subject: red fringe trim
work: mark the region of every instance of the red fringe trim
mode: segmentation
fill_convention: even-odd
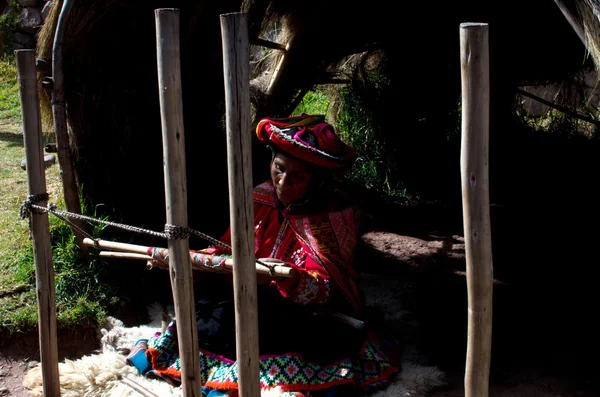
[[[222,390],[229,390],[238,389],[238,383],[236,382],[219,382],[209,381],[203,385],[213,389]]]
[[[157,363],[158,351],[154,348],[148,348],[145,355],[150,356],[152,365],[152,369],[162,374],[166,374],[180,380],[181,378],[181,372],[172,368],[160,368]]]
[[[353,379],[348,379],[346,380],[341,380],[330,382],[326,384],[319,385],[301,384],[303,383],[292,384],[288,384],[264,387],[265,386],[261,386],[261,389],[266,389],[264,390],[280,387],[282,391],[311,391],[320,390],[337,386],[344,384],[353,383]],[[219,382],[209,381],[203,385],[213,389],[222,390],[227,390],[238,389],[238,382]]]
[[[390,365],[384,372],[384,373],[374,378],[371,378],[367,380],[362,382],[358,385],[360,387],[358,388],[363,388],[373,383],[387,379],[400,371],[400,368],[393,366]]]

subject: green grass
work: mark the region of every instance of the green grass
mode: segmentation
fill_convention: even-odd
[[[19,210],[28,193],[27,173],[19,166],[25,155],[20,114],[19,94],[13,56],[0,59],[0,177],[2,181],[2,189],[0,195],[0,246],[0,344],[10,335],[37,331],[38,306],[37,308],[35,266],[32,244],[29,238],[28,221],[20,218]],[[100,281],[107,263],[92,255],[80,253],[68,225],[53,215],[49,215],[51,248],[55,279],[57,328],[62,329],[79,329],[97,324],[105,317],[107,308],[114,302],[111,286]],[[65,210],[58,163],[46,168],[46,183],[50,201],[60,209]],[[43,144],[53,141],[53,137],[47,135],[43,137]],[[96,227],[93,233],[99,233],[103,229]],[[93,217],[84,207],[84,213]]]
[[[14,56],[4,55],[0,61],[0,122],[8,122],[10,121],[19,122],[21,117],[19,91],[17,80],[16,62]]]
[[[349,180],[391,201],[406,203],[413,200],[407,189],[403,187],[402,182],[394,179],[395,171],[393,158],[395,154],[380,133],[369,110],[361,107],[360,99],[350,86],[346,86],[337,91],[316,89],[308,92],[293,113],[293,115],[308,114],[321,114],[328,115],[330,111],[330,104],[336,101],[340,101],[340,105],[336,112],[336,120],[327,120],[333,124],[340,137],[348,144],[356,149],[359,156],[347,176]],[[382,84],[386,83],[382,77]]]
[[[292,115],[295,116],[303,114],[327,114],[328,108],[330,101],[329,95],[324,91],[316,90],[318,91],[310,91],[305,95],[303,99],[295,110]]]

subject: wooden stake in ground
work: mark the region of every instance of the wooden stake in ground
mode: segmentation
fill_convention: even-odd
[[[468,297],[468,334],[465,379],[465,397],[487,397],[489,390],[489,374],[491,354],[493,269],[492,263],[489,206],[488,164],[489,128],[489,76],[488,25],[481,23],[462,23],[460,27],[460,37],[462,88],[462,124],[461,169],[463,209]]]
[[[177,227],[187,228],[187,200],[185,143],[184,136],[182,94],[180,67],[180,16],[179,9],[155,9],[155,15],[159,90],[162,131],[167,224]],[[189,255],[189,241],[187,237],[181,238],[168,238],[170,265],[169,269],[174,300],[181,367],[183,393],[185,397],[202,397],[202,384],[194,305],[194,295],[192,287],[192,268]]]
[[[236,347],[240,397],[260,397],[260,389],[258,353],[258,317],[253,225],[254,226],[252,171],[252,136],[250,114],[249,66],[248,22],[246,13],[231,13],[220,15],[223,47],[223,58],[226,110],[227,146],[229,193],[233,261],[236,265],[233,270],[236,334]]]
[[[66,210],[72,213],[81,214],[81,208],[76,180],[73,166],[70,146],[70,142],[67,129],[65,94],[64,90],[63,59],[63,40],[66,22],[73,4],[73,0],[64,0],[57,24],[53,47],[52,72],[53,83],[52,88],[52,104],[54,125],[57,143],[57,149],[65,202]],[[76,242],[80,250],[85,251],[87,248],[81,243],[84,237],[76,228],[71,228],[72,232],[76,238]],[[71,221],[83,230],[85,230],[84,222],[78,218]]]
[[[46,212],[38,213],[32,212],[30,216],[33,249],[34,253],[38,315],[39,337],[43,392],[45,397],[60,396],[60,389],[56,332],[55,285],[50,240],[48,216]],[[45,167],[43,161],[43,153],[41,119],[36,69],[35,50],[15,50],[19,82],[25,151],[27,164],[26,170],[28,177],[28,192],[30,196],[46,193]],[[35,203],[40,206],[46,206],[47,200]]]

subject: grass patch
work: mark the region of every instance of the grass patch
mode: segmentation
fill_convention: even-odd
[[[3,4],[5,5],[3,13],[0,17],[0,34],[2,35],[4,43],[4,54],[0,53],[0,58],[5,54],[12,54],[14,47],[11,42],[11,40],[20,20],[20,16],[22,9],[22,5],[16,0],[9,0]]]
[[[327,114],[328,109],[330,101],[330,97],[326,91],[315,90],[307,92],[303,99],[292,114],[294,116],[298,116],[302,114]]]
[[[19,212],[22,202],[28,197],[27,174],[19,165],[25,157],[25,153],[20,115],[19,93],[14,58],[6,56],[0,60],[0,176],[2,180],[2,192],[0,196],[0,237],[0,341],[11,335],[36,331],[38,318],[35,267],[32,244],[29,238],[28,221],[20,218]],[[107,262],[92,255],[80,253],[68,225],[53,215],[49,215],[51,248],[55,277],[57,328],[62,329],[79,329],[97,324],[105,317],[108,307],[115,302],[113,288],[101,281]],[[50,202],[55,203],[59,209],[65,209],[58,163],[46,168],[46,190],[50,197]],[[54,138],[46,134],[43,138],[44,145]],[[100,233],[103,229],[97,226],[93,233]],[[85,215],[94,216],[83,207]]]
[[[321,114],[328,115],[331,111],[330,105],[336,102],[335,120],[331,121],[340,137],[348,144],[356,149],[359,157],[347,175],[349,181],[391,202],[408,203],[413,201],[412,197],[396,175],[394,156],[398,155],[394,151],[393,146],[388,144],[380,131],[377,122],[377,106],[366,108],[363,104],[361,96],[365,93],[355,91],[351,85],[335,89],[317,89],[308,92],[293,113],[293,115],[308,114]],[[375,86],[380,88],[389,82],[382,76],[374,76],[378,80]],[[372,97],[377,98],[376,92]]]
[[[4,55],[0,60],[0,123],[11,122],[18,122],[21,120],[20,101],[19,86],[18,88],[16,62],[15,57],[11,55]]]
[[[0,200],[0,226],[5,232],[0,235],[0,335],[12,335],[37,330],[37,305],[35,289],[35,265],[32,246],[29,237],[28,222],[20,218],[19,211],[22,201],[27,198],[27,173],[20,168],[20,162],[24,157],[23,138],[18,124],[0,124],[0,163],[4,188]],[[114,303],[112,287],[99,281],[107,263],[94,256],[80,253],[68,224],[49,214],[50,234],[55,280],[57,325],[58,329],[76,329],[95,325],[106,316],[106,307]],[[58,164],[46,168],[47,190],[50,196],[50,201],[57,204],[58,209],[64,209],[64,205]]]

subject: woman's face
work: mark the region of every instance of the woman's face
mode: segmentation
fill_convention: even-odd
[[[282,153],[277,153],[272,161],[270,171],[273,184],[276,190],[277,196],[284,205],[288,205],[303,198],[308,192],[313,179],[313,173],[310,164],[292,157],[286,155]]]

